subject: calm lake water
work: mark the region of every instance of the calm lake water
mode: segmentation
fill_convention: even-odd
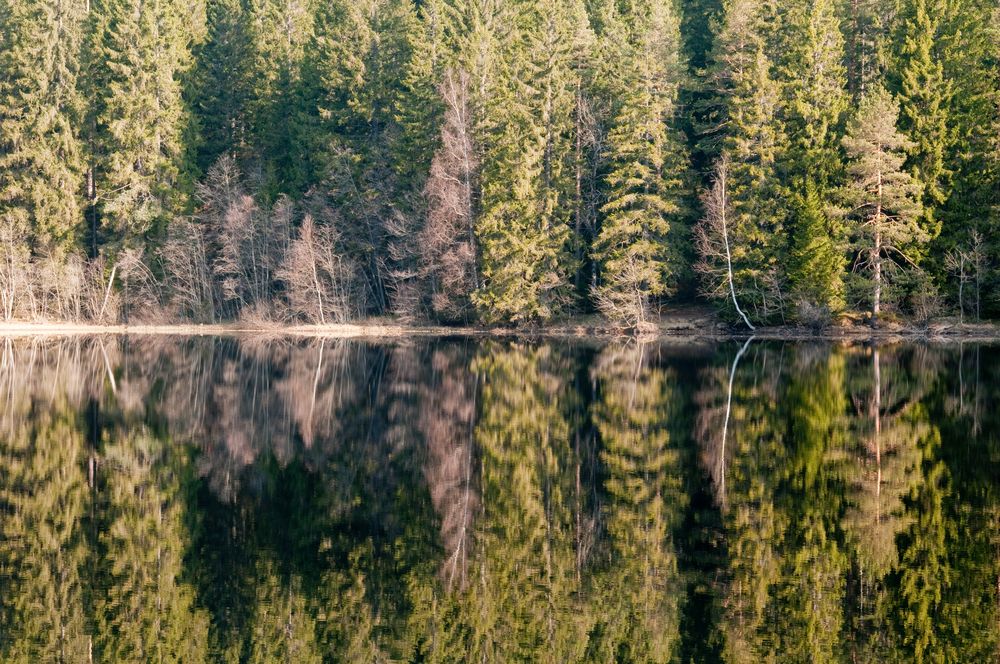
[[[1000,347],[973,345],[848,346],[784,342],[595,344],[448,339],[379,344],[349,341],[106,337],[4,341],[0,379],[0,661],[7,662],[842,662],[997,662],[1000,652]]]

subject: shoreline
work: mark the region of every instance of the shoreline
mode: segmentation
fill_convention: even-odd
[[[813,340],[863,342],[872,340],[885,341],[985,342],[1000,341],[1000,322],[958,324],[952,321],[939,321],[921,327],[892,324],[875,330],[861,325],[836,325],[820,330],[794,326],[761,327],[753,331],[729,326],[715,318],[702,315],[675,315],[667,315],[640,332],[619,328],[592,318],[571,319],[543,326],[517,328],[474,326],[452,327],[401,323],[388,320],[374,320],[351,323],[319,325],[256,325],[240,322],[216,324],[124,324],[104,325],[51,322],[0,322],[0,337],[100,336],[104,335],[175,336],[297,337],[355,339],[394,339],[432,337],[614,339],[636,339],[641,341],[702,339],[707,340],[744,339],[749,338],[796,341]]]

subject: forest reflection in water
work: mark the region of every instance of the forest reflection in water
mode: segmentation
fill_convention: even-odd
[[[822,343],[616,344],[443,340],[382,344],[343,341],[109,337],[5,340],[0,365],[0,658],[5,662],[79,661],[406,662],[990,662],[1000,653],[1000,348],[976,345],[834,346]]]

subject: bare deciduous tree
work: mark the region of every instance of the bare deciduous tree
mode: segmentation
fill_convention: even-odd
[[[295,207],[287,197],[281,197],[270,210],[260,208],[252,196],[247,194],[242,183],[242,176],[232,157],[226,154],[210,169],[206,182],[197,188],[202,207],[197,218],[216,245],[211,261],[212,273],[217,280],[224,315],[232,317],[266,311],[274,291],[275,274],[289,241]]]
[[[965,284],[971,284],[975,290],[973,294],[975,317],[978,322],[980,318],[981,308],[981,284],[986,261],[986,253],[983,239],[978,230],[972,230],[967,245],[956,247],[947,253],[945,257],[945,268],[958,279],[959,287],[958,297],[960,317],[960,323],[964,324],[966,299],[965,292]]]
[[[734,279],[731,238],[729,233],[730,203],[728,196],[728,186],[729,158],[724,154],[715,167],[715,175],[712,187],[701,196],[706,215],[696,229],[695,239],[700,258],[695,268],[704,277],[703,281],[706,285],[706,295],[710,297],[721,298],[727,289],[736,311],[748,327],[753,330],[754,326],[739,305]]]
[[[4,320],[11,321],[19,314],[27,299],[31,298],[30,278],[30,253],[25,236],[19,224],[5,219],[0,222],[0,303]]]
[[[426,223],[416,241],[420,252],[419,273],[430,299],[429,305],[435,316],[447,321],[465,321],[473,313],[469,295],[478,287],[476,265],[476,241],[474,229],[473,195],[478,162],[472,135],[472,120],[469,99],[469,78],[467,73],[448,70],[438,90],[445,105],[444,121],[441,131],[441,144],[433,159],[428,180],[424,191],[428,204]]]
[[[32,286],[37,294],[36,301],[38,310],[37,315],[44,319],[52,319],[64,321],[80,321],[83,314],[83,296],[85,276],[85,264],[82,258],[74,253],[64,256],[53,254],[46,254],[35,259],[34,264]]]
[[[162,322],[162,309],[158,306],[160,301],[160,284],[145,262],[143,249],[130,249],[121,251],[115,264],[121,289],[123,319],[127,322],[132,319]]]
[[[357,300],[355,293],[355,269],[352,263],[337,252],[338,241],[334,230],[327,227],[317,227],[311,216],[307,215],[300,228],[298,235],[291,243],[276,276],[284,283],[291,316],[322,324],[349,321],[357,312],[352,307]]]
[[[169,227],[167,239],[159,254],[163,270],[165,285],[169,292],[171,300],[179,312],[198,321],[216,322],[217,313],[215,305],[216,299],[216,290],[210,262],[210,249],[204,226],[199,222],[185,218],[175,222]]]

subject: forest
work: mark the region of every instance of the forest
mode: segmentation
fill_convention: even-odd
[[[334,323],[384,316],[441,324],[535,325],[577,314],[596,314],[625,327],[645,324],[676,303],[711,302],[726,320],[749,327],[792,323],[821,326],[851,317],[868,322],[958,317],[964,321],[1000,315],[1000,4],[987,0],[0,0],[0,301],[3,320]]]

